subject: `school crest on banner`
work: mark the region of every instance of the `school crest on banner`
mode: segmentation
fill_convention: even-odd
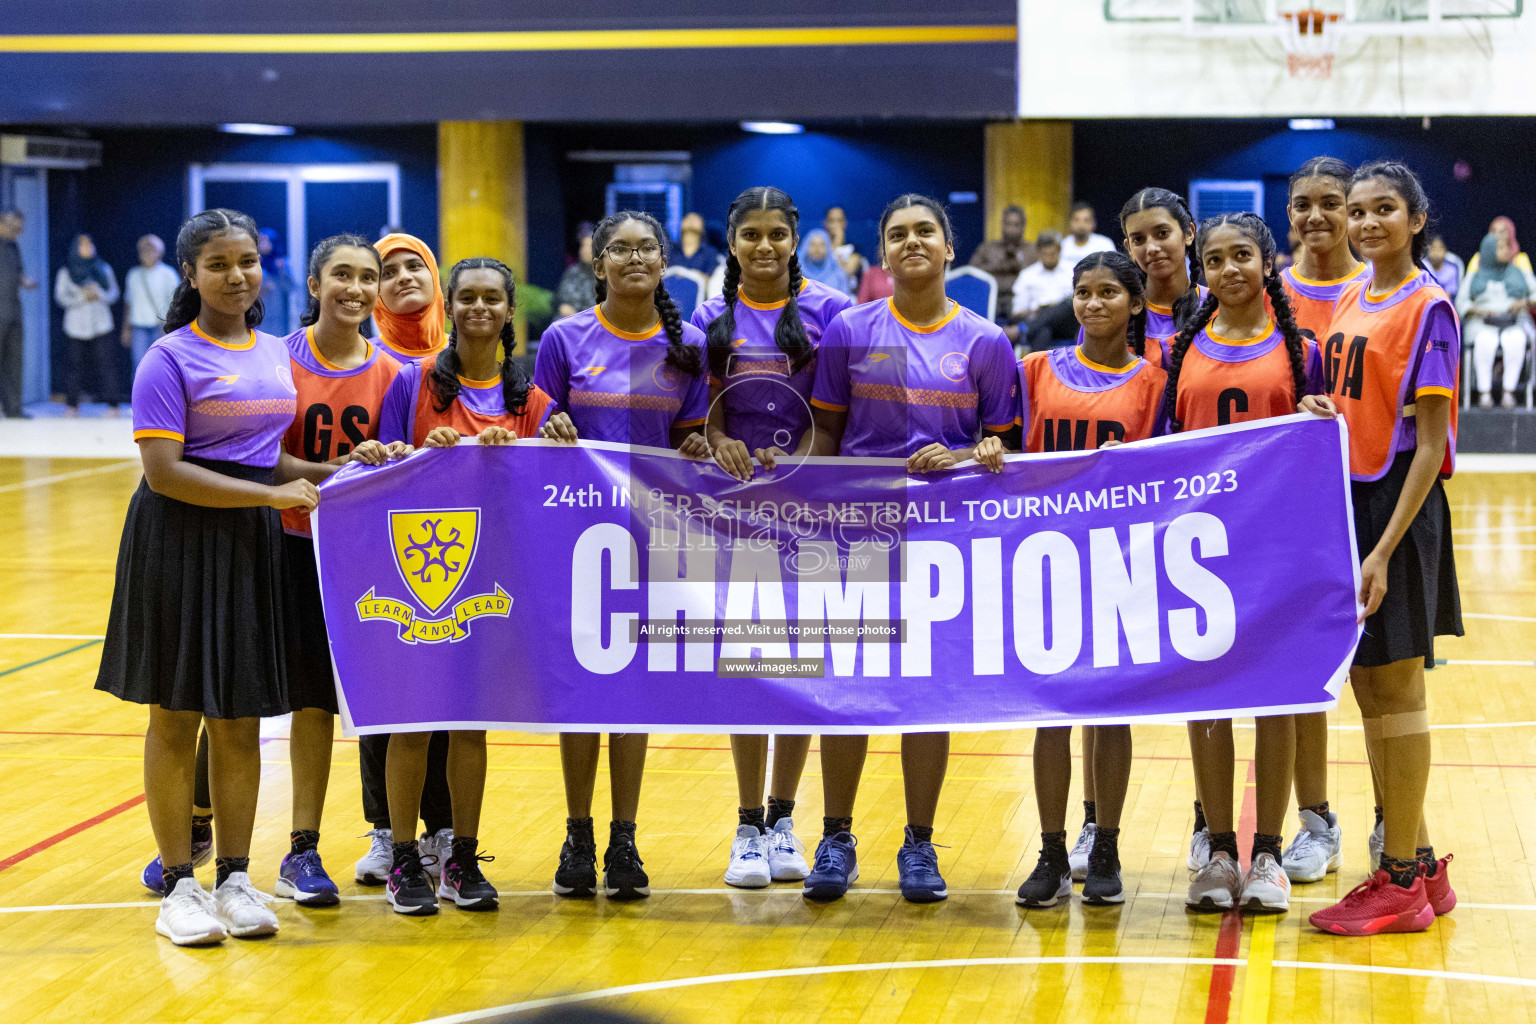
[[[508,616],[512,599],[498,583],[491,592],[467,597],[451,605],[450,614],[432,619],[448,606],[471,568],[478,547],[480,515],[479,508],[392,510],[388,513],[389,534],[396,567],[414,602],[377,595],[377,587],[371,587],[356,603],[359,620],[384,619],[400,625],[399,639],[407,644],[458,641],[468,638],[471,620],[488,615]],[[427,617],[418,617],[418,606]]]

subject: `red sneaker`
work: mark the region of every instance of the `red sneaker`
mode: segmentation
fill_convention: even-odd
[[[1370,879],[1358,886],[1335,905],[1310,915],[1309,922],[1318,929],[1340,935],[1365,936],[1393,932],[1411,932],[1424,930],[1433,922],[1435,914],[1427,899],[1423,869],[1412,885],[1406,889],[1392,883],[1388,872],[1378,869]]]
[[[1456,906],[1457,897],[1449,882],[1447,868],[1449,862],[1454,858],[1454,854],[1448,854],[1437,862],[1437,870],[1433,876],[1426,876],[1424,880],[1427,901],[1433,909],[1436,916],[1448,914]]]

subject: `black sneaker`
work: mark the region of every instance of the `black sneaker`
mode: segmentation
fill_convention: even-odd
[[[1088,905],[1115,905],[1125,902],[1121,879],[1117,836],[1107,836],[1100,830],[1089,859],[1088,873],[1082,889],[1082,902]]]
[[[610,844],[604,856],[604,892],[608,898],[616,900],[634,900],[650,896],[649,882],[636,846],[633,836],[621,835],[611,839]]]
[[[568,830],[567,838],[561,850],[559,862],[552,887],[554,893],[562,896],[591,897],[595,894],[597,883],[595,839],[590,831]]]
[[[437,892],[440,898],[452,900],[460,909],[475,911],[494,910],[498,908],[499,893],[488,881],[478,866],[479,862],[494,862],[494,856],[478,854],[461,862],[457,857],[450,857],[445,865]]]
[[[1027,908],[1048,908],[1054,906],[1062,897],[1070,897],[1072,889],[1072,873],[1065,846],[1047,846],[1042,848],[1036,867],[1017,891],[1016,903]]]
[[[430,880],[427,875],[419,853],[414,853],[399,860],[391,870],[386,887],[386,898],[396,913],[408,915],[425,916],[438,913],[438,903]]]

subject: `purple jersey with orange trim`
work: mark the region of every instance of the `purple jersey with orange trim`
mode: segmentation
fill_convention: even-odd
[[[1223,338],[1208,327],[1193,338],[1180,366],[1175,415],[1184,430],[1194,430],[1294,413],[1301,396],[1297,395],[1289,352],[1280,330],[1272,323],[1258,337],[1239,341]],[[1303,338],[1303,363],[1306,380],[1305,394],[1321,394],[1323,387],[1321,363],[1316,342]]]
[[[1317,281],[1302,277],[1296,273],[1294,266],[1285,268],[1281,273],[1282,284],[1292,308],[1294,319],[1303,334],[1315,340],[1326,338],[1328,326],[1338,299],[1348,285],[1359,279],[1369,279],[1371,272],[1370,263],[1360,263],[1354,272],[1342,278],[1326,281]],[[1268,308],[1269,301],[1266,295],[1265,303]]]
[[[1089,361],[1076,345],[1027,354],[1017,365],[1020,395],[1020,414],[1017,421],[1023,428],[1024,450],[1030,453],[1096,449],[1111,439],[1126,442],[1147,439],[1160,431],[1166,372],[1144,360],[1134,360],[1118,370]]]
[[[269,468],[278,463],[283,436],[295,418],[296,402],[287,348],[281,339],[253,330],[246,344],[232,347],[205,335],[194,323],[163,336],[151,346],[134,375],[132,402],[134,440],[159,437],[183,441],[185,456]]]
[[[349,453],[364,441],[379,437],[380,413],[387,390],[400,369],[400,364],[377,344],[370,343],[366,360],[354,368],[342,368],[328,361],[315,345],[312,327],[304,327],[283,339],[290,355],[290,368],[297,396],[297,412],[284,438],[285,448],[291,456],[311,462],[324,462]],[[301,536],[311,536],[309,513],[299,508],[282,509],[284,531]]]
[[[568,413],[582,439],[671,448],[670,429],[701,426],[708,416],[709,398],[707,372],[691,376],[666,363],[668,336],[659,322],[652,330],[638,334],[618,330],[607,322],[598,306],[554,322],[543,334],[536,358],[535,383],[553,399],[554,410]],[[705,342],[703,333],[691,324],[681,325],[685,341],[699,349],[702,357]]]
[[[997,432],[1012,427],[1017,413],[1017,386],[1012,348],[999,326],[956,304],[945,318],[930,327],[916,327],[903,319],[890,299],[851,307],[837,316],[822,339],[811,404],[848,414],[839,454],[846,456],[905,457],[934,442],[955,450],[975,444],[984,426]]]
[[[725,433],[753,450],[774,446],[793,452],[811,419],[809,400],[815,377],[816,358],[814,354],[792,373],[788,358],[775,342],[775,329],[787,300],[769,304],[757,304],[738,291],[731,355],[727,358],[723,379],[710,378],[721,391]],[[854,303],[847,294],[816,281],[806,280],[796,302],[807,338],[815,347],[834,318]],[[691,322],[707,335],[710,323],[724,312],[724,296],[716,296],[696,310]]]
[[[513,414],[506,409],[504,389],[500,377],[482,382],[459,376],[460,391],[447,409],[438,411],[436,394],[428,378],[438,357],[432,356],[401,368],[385,396],[380,416],[379,439],[385,443],[400,441],[419,447],[433,428],[440,426],[452,427],[463,437],[475,437],[489,426],[503,426],[520,438],[534,438],[553,410],[550,398],[535,386],[530,389],[522,412]]]

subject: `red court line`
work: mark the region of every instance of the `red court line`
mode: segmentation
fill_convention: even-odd
[[[140,794],[91,818],[76,824],[23,850],[0,861],[0,872],[48,849],[67,839],[144,803],[146,798],[144,794]]]
[[[1236,973],[1236,965],[1224,964],[1213,967],[1204,1024],[1227,1024],[1229,1017],[1232,989]],[[1251,784],[1243,787],[1243,797],[1237,823],[1240,859],[1246,862],[1243,852],[1244,841],[1253,835],[1256,826],[1255,765],[1250,761],[1247,768],[1246,781]],[[1240,911],[1224,913],[1218,935],[1215,957],[1225,959],[1236,959],[1240,949],[1243,921]]]

